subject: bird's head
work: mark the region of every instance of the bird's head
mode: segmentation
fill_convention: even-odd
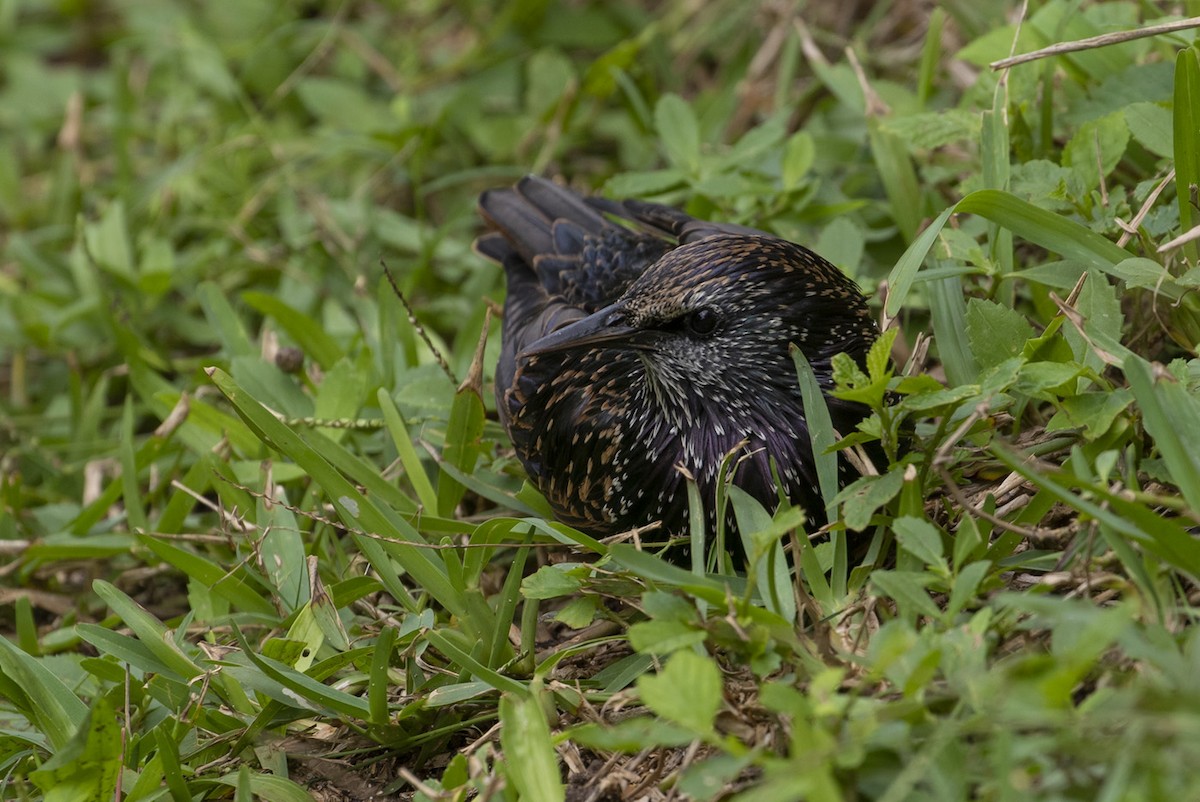
[[[829,359],[842,350],[860,358],[874,338],[874,328],[863,296],[854,283],[822,258],[799,246],[771,237],[724,233],[679,246],[651,266],[614,303],[533,343],[526,352],[529,356],[556,353],[567,359],[583,351],[607,351],[606,358],[624,363],[630,372],[644,376],[647,387],[663,405],[693,407],[697,402],[722,406],[728,411],[756,402],[773,403],[772,392],[794,394],[795,378],[789,353],[790,342],[800,347],[824,383],[828,383]]]

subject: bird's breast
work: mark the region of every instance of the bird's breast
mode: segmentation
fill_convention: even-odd
[[[619,355],[607,358],[581,357],[549,365],[545,355],[524,363],[519,372],[552,370],[555,374],[519,384],[534,389],[513,412],[513,430],[529,431],[530,437],[513,437],[518,452],[538,487],[562,520],[592,534],[612,534],[661,519],[672,533],[684,530],[687,516],[686,474],[697,480],[706,503],[711,505],[722,465],[737,484],[771,507],[777,495],[772,461],[788,491],[809,481],[802,474],[801,448],[808,448],[801,410],[789,400],[781,401],[768,415],[750,405],[697,404],[695,400],[674,399],[666,405],[637,367],[638,358]]]

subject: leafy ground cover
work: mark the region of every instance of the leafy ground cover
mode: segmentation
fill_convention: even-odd
[[[1194,23],[1200,3],[1071,2],[822,4],[509,2],[0,2],[0,371],[0,797],[18,799],[427,799],[1200,800],[1200,640],[1192,626],[1200,565],[1200,370],[1195,227],[1200,220],[1200,65]],[[889,463],[847,489],[825,488],[833,525],[813,538],[797,509],[770,515],[733,489],[725,495],[746,534],[751,565],[677,567],[655,556],[659,532],[602,544],[547,519],[490,410],[501,273],[471,252],[476,193],[529,172],[563,176],[576,187],[678,203],[694,214],[758,226],[810,245],[860,281],[888,329],[865,371],[842,365],[841,389],[876,411],[841,447],[880,441]],[[994,62],[1072,41],[1083,44],[1005,68]]]

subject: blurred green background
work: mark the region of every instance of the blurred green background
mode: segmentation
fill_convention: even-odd
[[[1195,244],[1158,250],[1200,216],[1184,188],[1200,179],[1200,67],[1191,30],[995,71],[987,65],[1010,54],[1199,13],[1200,3],[1076,2],[1009,3],[557,0],[344,2],[0,0],[0,698],[0,798],[123,798],[321,798],[304,787],[342,782],[314,752],[368,767],[334,799],[399,793],[408,766],[447,798],[561,799],[561,780],[618,797],[638,784],[613,768],[650,749],[664,772],[644,793],[743,799],[1198,799],[1195,610],[1200,486]],[[841,499],[837,529],[865,530],[879,548],[867,566],[847,565],[831,542],[795,549],[797,596],[774,605],[742,578],[681,576],[646,554],[614,553],[545,521],[489,408],[498,326],[490,327],[482,393],[457,390],[504,285],[499,269],[472,253],[477,193],[532,172],[585,190],[678,203],[695,215],[761,227],[810,246],[855,278],[882,313],[885,277],[901,302],[895,361],[860,379],[878,412],[866,439],[911,425],[911,450]],[[552,565],[529,539],[603,552],[613,562]],[[899,376],[919,335],[933,333],[932,357]],[[592,713],[641,704],[627,726]],[[412,308],[413,322],[383,276],[386,264]]]

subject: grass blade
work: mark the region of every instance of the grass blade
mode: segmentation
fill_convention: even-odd
[[[1024,239],[1065,257],[1096,266],[1105,271],[1128,257],[1129,253],[1095,232],[1072,220],[1032,204],[1008,192],[985,188],[971,193],[955,204],[955,212],[977,214],[1008,229]]]
[[[1066,505],[1102,522],[1116,532],[1126,537],[1173,566],[1190,574],[1193,578],[1200,577],[1200,541],[1195,540],[1178,524],[1157,515],[1139,504],[1132,504],[1111,493],[1105,487],[1087,484],[1084,488],[1090,494],[1102,498],[1109,504],[1105,507],[1071,491],[1071,485],[1083,485],[1067,471],[1060,471],[1056,476],[1065,479],[1065,483],[1045,472],[1035,469],[1020,456],[998,443],[994,443],[990,451],[1009,467],[1037,486],[1048,491]]]
[[[0,638],[0,672],[3,676],[0,688],[12,703],[23,708],[26,714],[47,737],[56,750],[66,746],[85,720],[88,708],[42,661],[21,651],[6,638]]]
[[[500,701],[501,740],[507,764],[507,776],[513,783],[521,799],[559,802],[567,797],[560,777],[558,763],[553,746],[550,729],[537,696],[515,696],[507,693]]]
[[[934,335],[939,355],[945,368],[947,378],[951,386],[959,386],[977,381],[980,370],[970,345],[966,323],[966,304],[963,296],[961,280],[955,276],[930,282],[930,306]]]
[[[884,309],[886,318],[894,318],[898,315],[906,300],[918,273],[926,257],[936,242],[939,234],[955,210],[955,207],[949,207],[942,212],[911,244],[892,269],[887,280],[890,289]]]
[[[1123,370],[1142,412],[1145,429],[1151,435],[1175,483],[1188,503],[1194,511],[1200,512],[1200,402],[1175,377],[1137,357],[1130,356],[1124,361]]]
[[[1174,149],[1177,195],[1181,232],[1188,232],[1197,224],[1198,213],[1193,205],[1196,201],[1196,189],[1200,182],[1200,60],[1195,48],[1189,47],[1181,49],[1176,59],[1175,72],[1173,116]],[[1198,250],[1196,241],[1183,245],[1184,255],[1192,264],[1196,264]]]
[[[808,427],[813,457],[822,498],[825,504],[826,514],[830,520],[835,517],[834,499],[838,491],[838,457],[836,452],[831,450],[836,441],[836,437],[828,407],[814,373],[802,351],[793,345],[790,349],[799,380],[805,417]]]
[[[377,400],[405,473],[425,510],[432,511],[439,509],[437,495],[414,447],[403,418],[391,397],[383,388],[377,392]]]
[[[891,289],[885,307],[886,316],[895,317],[906,301],[918,271],[950,216],[959,213],[976,214],[996,223],[1029,241],[1068,258],[1096,266],[1106,271],[1129,257],[1129,253],[1103,237],[1078,223],[1025,201],[1008,192],[994,189],[982,189],[971,193],[943,212],[913,242],[889,274],[888,283]]]
[[[946,13],[941,7],[935,7],[929,17],[919,68],[917,86],[918,102],[921,108],[925,108],[932,93],[936,71],[941,58],[942,48],[941,42]]]
[[[193,552],[182,549],[164,540],[149,535],[138,535],[138,541],[166,563],[173,566],[198,583],[225,598],[243,611],[270,616],[276,612],[274,606],[253,589],[240,572],[232,571]]]
[[[250,291],[243,293],[242,298],[248,305],[265,315],[272,317],[281,328],[298,344],[305,354],[317,362],[322,368],[329,370],[343,355],[342,350],[319,323],[308,316],[294,309],[278,297],[263,292]]]
[[[907,144],[896,135],[882,129],[879,117],[868,118],[868,134],[873,157],[886,193],[892,215],[900,229],[905,241],[912,242],[918,230],[922,215],[923,206],[921,189]]]
[[[405,522],[386,514],[333,468],[331,464],[278,419],[246,394],[225,372],[212,367],[210,376],[246,422],[263,440],[298,464],[325,490],[342,519],[363,533],[369,533],[423,547],[427,543],[417,531]],[[453,614],[463,616],[467,613],[466,603],[461,591],[449,582],[444,568],[422,548],[388,548],[359,533],[359,545],[379,560],[385,552],[394,559],[435,599]],[[408,597],[408,592],[396,580],[394,573],[386,562],[376,565],[380,572],[380,578],[397,599]]]
[[[191,680],[203,673],[203,669],[179,649],[166,626],[137,603],[114,586],[102,580],[96,580],[93,586],[95,592],[133,631],[145,646],[181,680]]]

